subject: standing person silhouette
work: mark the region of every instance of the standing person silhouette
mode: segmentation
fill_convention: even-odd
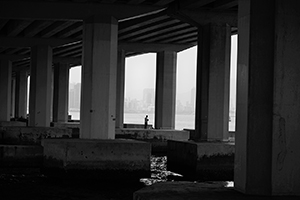
[[[149,118],[148,120],[148,116],[147,114],[144,120],[144,129],[147,129],[148,128],[148,124]]]

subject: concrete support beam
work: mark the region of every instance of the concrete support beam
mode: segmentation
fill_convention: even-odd
[[[10,121],[10,116],[11,108],[10,110],[11,104],[11,88],[12,70],[12,66],[11,61],[7,60],[0,60],[0,121]]]
[[[300,60],[299,48],[300,38],[298,28],[300,17],[295,8],[300,7],[300,2],[295,0],[287,2],[283,0],[277,1],[267,0],[263,2],[252,0],[239,0],[239,29],[237,78],[237,113],[235,168],[234,186],[236,190],[253,195],[293,195],[300,196],[300,155],[299,144],[300,140],[299,129],[300,107],[299,98],[300,92],[299,87],[300,72],[299,68]]]
[[[164,7],[152,6],[135,5],[121,4],[97,3],[79,2],[59,2],[61,1],[53,2],[24,2],[20,1],[16,2],[6,1],[0,1],[0,18],[15,19],[25,19],[32,18],[36,19],[61,20],[75,20],[80,21],[85,19],[93,15],[96,15],[100,13],[103,15],[113,15],[119,20],[138,16],[157,11]],[[52,11],[55,10],[55,12]]]
[[[81,103],[81,111],[80,115],[81,123],[81,138],[100,139],[114,139],[115,135],[115,119],[116,97],[116,80],[117,58],[117,45],[118,23],[115,18],[108,16],[94,16],[84,21],[83,50],[82,82]]]
[[[268,138],[272,141],[272,169],[268,170],[273,172],[272,177],[272,189],[273,195],[296,195],[298,199],[300,195],[300,151],[299,147],[300,141],[300,128],[299,123],[300,111],[300,103],[299,99],[300,91],[299,85],[300,73],[299,64],[300,66],[300,59],[299,46],[300,42],[299,27],[300,19],[299,12],[295,8],[300,8],[300,2],[295,0],[289,1],[279,0],[281,1],[277,1],[275,16],[276,21],[275,28],[275,38],[274,67],[274,89],[273,118],[270,117],[270,121],[273,119],[273,136]],[[260,77],[265,80],[263,73]],[[264,45],[260,43],[260,47]],[[260,134],[264,132],[261,130]],[[265,38],[267,38],[267,32]]]
[[[109,182],[116,181],[120,182],[126,180],[126,183],[131,184],[127,181],[136,181],[143,177],[150,177],[150,166],[151,144],[144,142],[132,140],[119,140],[117,139],[113,140],[105,139],[107,140],[87,139],[45,139],[42,143],[44,150],[44,162],[43,173],[50,177],[71,179],[75,180],[92,181],[102,181],[104,180]]]
[[[53,47],[62,45],[78,41],[78,39],[70,39],[64,38],[66,39],[50,38],[40,38],[12,37],[6,37],[0,36],[0,42],[1,46],[6,47],[26,47],[44,45],[49,45]],[[12,55],[11,58],[14,59],[19,57],[23,57],[20,55],[16,56]]]
[[[29,114],[30,114],[29,121],[29,126],[39,126],[48,127],[50,126],[51,94],[51,84],[52,62],[52,51],[51,47],[47,46],[35,46],[31,48],[31,62],[30,91]]]
[[[54,121],[53,120],[53,109],[54,93],[54,71],[53,62],[52,64],[51,73],[50,88],[50,122]]]
[[[155,104],[155,128],[158,129],[164,128],[171,129],[175,129],[175,116],[176,94],[176,70],[177,52],[167,52],[165,51],[157,53],[156,87]]]
[[[179,3],[174,3],[169,6],[166,11],[168,15],[195,26],[202,26],[206,25],[210,23],[222,23],[227,24],[234,27],[237,27],[237,11],[223,11],[221,12],[217,10],[212,11],[214,10],[207,11],[203,10],[199,11],[194,11],[185,9],[183,5],[182,7],[182,2],[177,2]],[[198,3],[202,3],[204,1],[193,1]],[[209,0],[210,2],[215,1],[213,0]]]
[[[199,28],[198,37],[198,52],[197,65],[196,110],[195,133],[192,139],[198,141],[216,140],[217,141],[227,140],[229,136],[228,131],[229,105],[229,90],[230,58],[230,27],[224,24],[209,24]]]
[[[56,63],[54,66],[54,81],[53,102],[53,122],[67,122],[68,120],[68,104],[69,84],[69,65],[64,63]]]
[[[208,81],[209,73],[209,39],[210,41],[209,32],[209,26],[205,26],[203,27],[199,27],[198,34],[197,58],[197,64],[196,87],[196,97],[195,120],[195,135],[191,139],[198,141],[202,140],[203,141],[207,141],[207,135],[208,123],[207,125],[208,117],[208,101],[209,79]]]
[[[123,49],[127,51],[134,51],[146,53],[164,51],[170,51],[179,52],[185,50],[195,45],[191,44],[161,44],[155,43],[129,42],[122,42],[122,41],[118,43],[119,49]]]
[[[230,71],[230,57],[231,35],[231,29],[229,25],[223,24],[210,24],[210,33],[211,37],[210,46],[210,56],[209,79],[209,89],[208,122],[208,132],[207,139],[211,141],[219,141],[228,140],[229,136],[228,124],[229,122],[229,93]]]
[[[274,59],[274,42],[275,38],[274,31],[274,20],[275,1],[269,0],[264,1],[246,0],[241,0],[239,3],[239,12],[238,27],[239,31],[238,44],[237,81],[237,99],[236,130],[235,145],[236,143],[234,184],[235,189],[244,193],[255,195],[272,195],[272,136],[273,128],[272,123],[273,115]],[[282,59],[281,54],[278,59]],[[274,138],[275,142],[279,138]]]
[[[16,77],[12,77],[11,82],[11,105],[10,118],[14,118],[15,116],[15,107],[16,103],[15,105],[16,99],[15,100],[16,94]]]
[[[232,181],[234,176],[234,156],[235,146],[233,143],[211,142],[205,142],[183,141],[177,141],[170,139],[172,140],[168,140],[168,151],[167,155],[168,159],[168,163],[167,167],[169,171],[172,171],[181,174],[186,178],[191,180],[204,181]]]
[[[125,51],[123,50],[119,50],[118,53],[117,73],[117,85],[116,104],[116,128],[123,128],[124,116],[124,99],[125,81]]]
[[[26,70],[24,70],[16,72],[16,93],[15,100],[16,98],[15,105],[15,117],[18,118],[26,118],[27,112],[27,72]]]

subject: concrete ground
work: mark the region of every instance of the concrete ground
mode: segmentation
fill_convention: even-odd
[[[28,200],[26,199],[34,200],[132,200],[133,193],[137,190],[141,189],[145,185],[139,182],[124,182],[80,181],[72,181],[61,179],[50,179],[36,172],[36,174],[31,171],[25,175],[23,169],[21,173],[8,174],[8,173],[2,174],[0,168],[0,200]]]
[[[133,200],[262,200],[266,199],[275,200],[296,200],[300,199],[300,197],[282,196],[273,197],[263,196],[255,196],[245,195],[234,190],[232,186],[226,182],[205,182],[201,183],[191,182],[166,182],[162,183],[157,183],[139,190],[134,193]]]

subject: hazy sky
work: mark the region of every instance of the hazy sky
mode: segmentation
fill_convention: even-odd
[[[142,99],[142,93],[144,88],[155,88],[156,68],[156,53],[150,53],[148,54],[143,54],[143,55],[126,58],[126,66],[125,75],[126,79],[125,88],[125,97],[133,99]],[[179,94],[189,92],[195,85],[195,79],[196,67],[195,69],[196,61],[196,54],[197,50],[195,46],[192,48],[178,53],[177,68],[177,93]],[[70,70],[70,83],[76,83],[81,81],[81,67],[75,67]]]
[[[155,88],[156,70],[156,53],[150,53],[139,56],[131,57],[126,59],[126,72],[125,97],[133,99],[142,99],[143,91],[144,88]],[[177,66],[177,94],[180,94],[188,92],[195,86],[195,77],[196,51],[197,53],[196,47],[178,53]],[[188,100],[191,98],[188,96]]]
[[[142,99],[143,91],[144,88],[155,88],[156,66],[156,53],[150,53],[142,55],[126,58],[126,66],[125,75],[126,79],[125,86],[125,97],[133,99]],[[196,46],[194,47],[178,53],[177,58],[177,97],[181,100],[184,105],[186,101],[190,101],[190,95],[189,93],[196,83],[196,58],[197,50]],[[231,57],[233,69],[231,72],[231,81],[236,82],[236,62],[237,40],[237,36],[233,36],[232,43],[232,55]],[[73,83],[81,82],[81,67],[75,67],[70,70],[70,82]],[[236,86],[231,84],[231,90],[235,96],[235,90]]]
[[[70,79],[69,82],[72,83],[77,83],[81,82],[81,66],[77,66],[79,67],[73,67],[70,69],[70,73],[69,78]]]
[[[231,63],[230,80],[230,98],[231,102],[230,103],[230,107],[232,107],[232,106],[236,108],[235,103],[236,105],[236,87],[237,69],[237,35],[235,35],[232,37],[231,44]]]
[[[125,67],[126,65],[125,72],[125,98],[138,99],[142,99],[143,91],[144,88],[155,88],[156,67],[156,54],[152,53],[148,53],[150,54],[143,54],[143,55],[126,58]]]

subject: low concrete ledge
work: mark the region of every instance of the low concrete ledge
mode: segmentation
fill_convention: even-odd
[[[229,197],[233,197],[240,194],[234,191],[232,187],[226,187],[226,183],[221,182],[201,183],[191,182],[187,182],[181,181],[183,182],[168,182],[156,183],[150,186],[146,187],[134,192],[133,196],[133,200],[183,200],[216,199],[224,199],[224,195]],[[232,198],[227,198],[230,199]]]
[[[52,122],[51,125],[53,127],[63,128],[67,128],[71,130],[72,132],[72,138],[79,138],[80,132],[80,122]]]
[[[267,199],[272,200],[296,200],[300,198],[297,196],[267,196],[249,195],[243,194],[235,190],[232,185],[228,185],[228,182],[204,182],[200,183],[192,182],[166,182],[162,183],[157,183],[134,192],[133,196],[133,200],[201,200],[263,200]]]
[[[41,127],[3,127],[1,131],[0,132],[0,144],[8,144],[29,145],[38,145],[40,144],[42,139],[49,138],[71,138],[72,136],[72,130],[65,128],[42,127]]]
[[[229,181],[233,180],[234,166],[234,153],[235,149],[234,143],[212,142],[198,142],[198,143],[190,141],[186,142],[178,141],[168,141],[168,161],[167,166],[168,170],[176,172],[183,175],[185,178],[194,180],[209,181]]]
[[[53,122],[52,121],[51,126],[55,127],[64,128],[80,128],[80,122]]]
[[[152,147],[152,154],[161,154],[166,155],[167,151],[167,141],[169,140],[184,141],[188,141],[189,137],[189,132],[180,130],[162,129],[135,129],[137,128],[132,129],[126,128],[128,129],[122,128],[124,129],[116,129],[116,138],[122,138],[138,140],[147,142],[151,143]]]
[[[134,128],[143,129],[145,125],[143,124],[123,124],[123,128]],[[148,129],[152,129],[154,127],[150,124],[148,124],[147,127]]]
[[[24,126],[25,127],[26,126],[26,122],[16,121],[0,121],[0,127],[4,127],[19,126],[17,127]]]
[[[123,180],[121,179],[136,180],[142,177],[150,177],[150,161],[151,145],[147,143],[133,140],[109,140],[75,139],[45,139],[42,143],[44,150],[44,165],[43,172],[47,175],[53,177],[60,177],[80,179]]]
[[[25,168],[40,167],[42,166],[43,154],[43,150],[42,146],[28,145],[0,145],[0,168]]]

